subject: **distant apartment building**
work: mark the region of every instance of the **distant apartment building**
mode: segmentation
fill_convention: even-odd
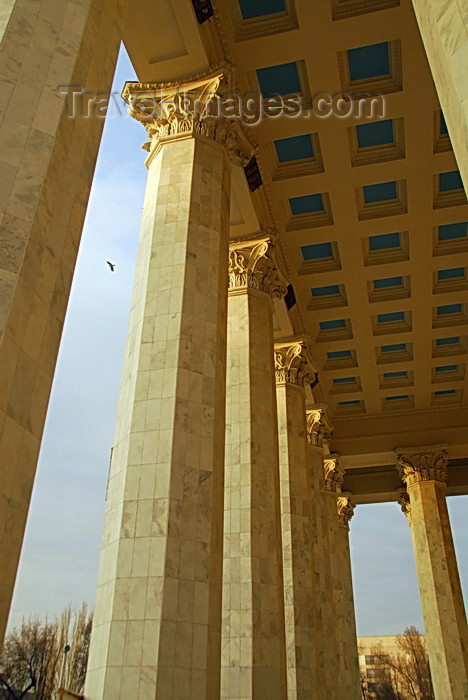
[[[398,642],[396,636],[380,636],[358,637],[359,662],[362,696],[363,700],[412,700],[416,697],[420,700],[425,700],[434,697],[430,678],[426,648],[425,637],[421,635],[408,640],[408,645],[413,647],[412,651],[402,649]]]

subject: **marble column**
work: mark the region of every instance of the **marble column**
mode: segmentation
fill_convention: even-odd
[[[129,0],[97,0],[25,1],[3,0],[0,9],[0,166],[2,180],[0,190],[0,592],[0,646],[3,641],[23,538],[47,408],[72,280],[104,119],[95,116],[93,96],[110,90]],[[68,92],[59,93],[57,88],[69,85],[90,95],[90,119],[78,109],[72,119],[67,104]]]
[[[448,454],[446,445],[432,445],[410,448],[400,448],[396,450],[399,473],[407,488],[408,497],[402,506],[410,522],[431,673],[436,700],[466,700],[468,696],[467,670],[468,666],[468,637],[466,617],[445,495],[448,464]]]
[[[468,12],[464,1],[441,0],[428,2],[427,0],[413,0],[414,9],[439,99],[442,107],[456,158],[466,191],[468,192],[468,84],[467,75],[468,53]]]
[[[337,656],[335,614],[332,581],[330,539],[325,502],[325,486],[324,457],[329,455],[329,444],[332,437],[332,426],[325,406],[317,404],[306,411],[310,476],[312,485],[312,536],[316,597],[317,677],[318,697],[322,700],[333,700],[337,690],[335,674],[329,672],[329,668],[335,668]]]
[[[342,697],[351,700],[361,700],[361,690],[352,580],[349,544],[349,521],[353,515],[354,506],[349,495],[341,492],[344,472],[339,465],[339,455],[331,454],[324,460],[325,482],[325,504],[329,531],[331,554],[331,573],[337,655],[335,667],[335,679]]]
[[[205,96],[219,92],[230,77],[221,69],[183,84],[152,85],[127,82],[124,95],[130,105],[130,113],[145,125],[149,135],[148,176],[109,483],[94,622],[85,694],[88,700],[165,700],[169,699],[214,700],[219,697],[223,517],[228,236],[230,205],[230,155],[243,162],[246,157],[236,126],[205,116]],[[203,107],[198,117],[193,108],[198,97]],[[147,107],[155,99],[152,111]]]
[[[313,528],[312,507],[313,493],[308,458],[305,400],[305,386],[314,380],[315,370],[303,340],[293,340],[275,343],[275,364],[279,443],[279,461],[285,614],[286,660],[287,666],[287,700],[317,700],[319,696],[317,677],[317,637],[315,568],[313,558]]]
[[[287,290],[273,259],[273,237],[269,235],[246,241],[234,241],[230,246],[228,324],[225,498],[223,600],[222,669],[221,698],[228,700],[249,699],[285,700],[286,696],[286,681],[284,619],[277,415],[273,350],[273,309],[272,296],[282,296]]]

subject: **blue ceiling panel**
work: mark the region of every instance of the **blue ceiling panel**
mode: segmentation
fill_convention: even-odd
[[[391,249],[400,247],[400,235],[399,231],[394,233],[384,234],[369,236],[369,247],[371,251],[380,250]]]
[[[348,60],[350,77],[351,81],[375,78],[388,75],[390,71],[389,49],[388,42],[380,43],[348,50]]]
[[[323,211],[323,203],[321,194],[313,194],[298,197],[294,197],[289,199],[291,210],[294,215],[298,215]]]
[[[284,0],[239,0],[239,3],[242,15],[244,19],[249,19],[274,14],[285,11],[285,7]]]
[[[359,148],[369,147],[390,144],[394,142],[393,120],[389,119],[356,126],[356,130],[358,145]]]
[[[459,222],[457,223],[447,224],[439,226],[438,233],[438,237],[440,241],[449,240],[468,237],[468,222]]]
[[[332,247],[330,242],[324,242],[326,243],[313,244],[305,246],[301,246],[302,257],[305,261],[314,260],[319,260],[325,258],[329,258],[333,257]]]
[[[397,199],[397,192],[396,181],[389,181],[391,182],[380,183],[372,185],[363,186],[364,196],[365,203],[373,203]]]
[[[461,178],[459,170],[453,170],[455,171],[450,171],[439,174],[439,191],[444,192],[461,189],[463,188],[463,184]]]
[[[301,92],[301,87],[296,62],[288,63],[257,69],[256,73],[262,94],[265,97],[277,95],[285,95],[299,93]]]
[[[275,140],[274,143],[278,159],[281,163],[315,157],[311,139],[309,134],[308,134],[283,139]]]

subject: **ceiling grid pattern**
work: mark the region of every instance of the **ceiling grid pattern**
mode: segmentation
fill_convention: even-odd
[[[467,274],[459,259],[459,252],[466,252],[468,209],[443,119],[409,2],[354,2],[310,3],[297,0],[278,13],[278,2],[265,0],[249,4],[273,12],[245,20],[252,31],[256,21],[263,28],[249,41],[236,30],[230,38],[230,49],[246,91],[260,88],[264,94],[290,94],[299,88],[308,103],[317,92],[378,92],[385,95],[385,118],[328,118],[266,119],[254,128],[263,178],[280,230],[281,245],[295,276],[292,282],[320,372],[322,392],[336,416],[417,409],[463,401],[467,313]],[[297,30],[287,26],[279,35],[279,20],[287,16],[297,18]],[[300,30],[301,26],[315,26],[314,36]],[[441,354],[451,362],[438,360]]]

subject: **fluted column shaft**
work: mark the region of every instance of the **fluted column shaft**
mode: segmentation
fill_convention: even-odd
[[[275,282],[274,266],[270,258],[271,242],[268,238],[232,245],[230,255],[230,285],[228,311],[227,396],[227,429],[226,444],[223,603],[222,664],[221,699],[285,700],[286,695],[283,588],[279,490],[277,418],[273,356],[273,306],[270,293],[283,293],[284,289]]]
[[[405,510],[411,526],[413,544],[432,679],[436,700],[466,700],[468,696],[467,670],[468,666],[468,635],[466,617],[445,495],[448,463],[446,446],[424,446],[419,448],[397,450],[400,474],[407,487],[409,502]]]
[[[313,495],[310,470],[308,464],[305,401],[305,385],[313,380],[314,372],[302,340],[275,344],[276,391],[278,414],[280,486],[283,559],[287,677],[287,700],[317,700],[321,697],[317,674],[317,608],[315,570],[313,558],[313,534],[312,503]]]
[[[223,131],[176,113],[177,104],[169,100],[170,110],[164,119],[153,116],[145,123],[150,135],[147,184],[109,484],[94,623],[85,695],[88,700],[165,700],[169,698],[211,700],[219,699],[221,611],[226,330],[227,326],[227,277],[230,169]],[[206,81],[206,91],[215,90],[223,75]],[[131,96],[139,96],[146,86],[133,85]]]

